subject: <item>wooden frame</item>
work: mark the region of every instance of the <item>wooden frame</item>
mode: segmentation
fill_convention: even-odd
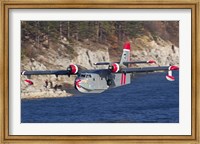
[[[79,143],[99,143],[100,141],[104,143],[128,143],[130,142],[135,143],[139,142],[164,143],[199,143],[199,132],[200,128],[199,123],[200,119],[199,118],[200,112],[199,103],[200,95],[198,87],[199,81],[200,79],[198,75],[200,71],[198,64],[200,63],[200,57],[198,57],[200,53],[199,40],[200,42],[199,33],[199,15],[200,11],[199,7],[200,1],[198,0],[165,1],[142,1],[142,2],[134,0],[120,2],[120,0],[106,0],[108,1],[99,0],[95,2],[89,0],[87,1],[71,1],[73,0],[65,1],[60,0],[55,2],[48,0],[41,0],[21,1],[15,0],[11,1],[7,0],[3,0],[1,3],[1,36],[0,42],[1,46],[0,55],[1,76],[0,87],[1,91],[0,100],[0,107],[1,113],[0,117],[1,123],[1,143],[16,142],[36,142],[41,143],[46,142],[50,142]],[[8,19],[9,9],[12,8],[142,8],[146,9],[150,8],[154,9],[155,8],[166,9],[170,8],[175,9],[191,9],[192,13],[192,135],[190,136],[17,136],[13,136],[9,135],[9,115],[8,111],[9,107],[9,72],[8,68],[9,60],[8,62],[9,56],[8,57],[9,45],[8,26],[9,24]]]

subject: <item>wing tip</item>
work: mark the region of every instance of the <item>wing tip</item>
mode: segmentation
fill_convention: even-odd
[[[23,71],[22,70],[21,75],[25,75],[25,72],[27,71]]]
[[[169,67],[169,70],[179,70],[179,67],[174,65],[173,65]]]

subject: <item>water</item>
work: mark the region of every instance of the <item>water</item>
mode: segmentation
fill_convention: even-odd
[[[170,82],[165,79],[166,73],[155,73],[144,75],[138,75],[133,79],[132,84],[109,90],[99,94],[84,94],[71,97],[61,98],[50,98],[40,99],[22,100],[21,105],[21,122],[24,123],[178,123],[179,121],[179,72],[173,72],[176,79],[174,82]]]

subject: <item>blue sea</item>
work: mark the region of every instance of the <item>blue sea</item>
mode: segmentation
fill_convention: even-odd
[[[174,75],[176,79],[174,82],[167,81],[165,77],[167,73],[159,73],[141,74],[137,75],[132,79],[132,83],[128,85],[108,90],[102,93],[98,94],[84,94],[76,93],[75,96],[62,98],[55,98],[33,99],[29,100],[25,99],[21,101],[21,122],[24,123],[179,123],[179,73],[174,71]]]

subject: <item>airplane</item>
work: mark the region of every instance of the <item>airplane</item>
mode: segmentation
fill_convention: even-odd
[[[108,89],[126,85],[131,83],[131,77],[133,74],[140,73],[145,73],[159,71],[167,71],[166,79],[170,81],[174,81],[175,79],[173,75],[172,76],[172,71],[177,70],[179,70],[179,67],[174,65],[168,66],[145,67],[138,67],[133,68],[128,66],[131,64],[156,64],[156,61],[152,60],[144,61],[130,61],[130,42],[126,42],[123,46],[123,51],[120,62],[102,62],[94,63],[94,65],[108,65],[108,69],[102,69],[84,70],[80,68],[80,66],[74,64],[70,64],[68,68],[65,70],[61,70],[31,71],[22,71],[21,74],[27,76],[28,78],[32,75],[54,75],[57,77],[60,75],[76,75],[76,77],[74,83],[75,89],[82,93],[100,93]],[[29,78],[24,81],[28,83],[33,86],[33,83]]]

